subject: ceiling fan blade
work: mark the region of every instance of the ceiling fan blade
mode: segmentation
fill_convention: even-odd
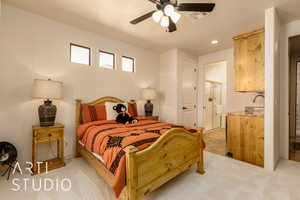
[[[177,8],[178,11],[184,11],[201,12],[212,12],[215,6],[215,3],[182,3],[178,5]]]
[[[177,26],[176,25],[169,16],[169,23],[168,32],[170,32],[171,33],[176,31],[177,30]]]
[[[132,24],[137,24],[149,18],[153,15],[154,12],[156,12],[156,11],[152,11],[142,16],[135,19],[130,22]]]
[[[155,4],[160,5],[160,2],[156,0],[147,0]]]

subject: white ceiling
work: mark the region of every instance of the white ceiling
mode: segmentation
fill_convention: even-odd
[[[44,16],[91,31],[103,34],[112,38],[129,42],[130,43],[152,49],[160,52],[175,47],[184,49],[192,53],[199,55],[228,48],[232,46],[232,38],[234,35],[260,28],[264,26],[264,10],[273,6],[277,7],[283,22],[288,22],[300,18],[300,0],[179,0],[179,2],[212,2],[216,3],[215,11],[210,15],[198,20],[193,19],[189,14],[185,13],[182,18],[178,23],[178,31],[172,33],[168,33],[151,19],[149,19],[137,25],[131,25],[129,21],[154,9],[154,5],[147,0],[5,0],[3,1],[29,11]],[[219,44],[213,46],[210,42],[215,39],[220,40]]]

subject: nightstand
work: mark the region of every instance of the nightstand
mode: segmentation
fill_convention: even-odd
[[[0,174],[2,174],[2,171],[3,173],[6,169],[6,167],[5,166],[1,166],[0,164]]]
[[[160,121],[159,120],[159,116],[141,116],[152,120]]]
[[[40,173],[46,172],[46,168],[47,166],[48,171],[59,168],[65,166],[64,157],[64,125],[60,124],[56,124],[53,126],[48,127],[34,126],[32,128],[33,135],[32,140],[32,151],[33,175]],[[43,161],[39,161],[37,160],[38,150],[38,144],[43,143],[51,142],[55,142],[56,141],[57,143],[57,158],[52,159]],[[40,166],[40,171],[38,170],[38,166],[37,162],[43,162]]]

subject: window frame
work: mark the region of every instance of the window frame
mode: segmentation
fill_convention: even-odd
[[[111,70],[116,70],[116,54],[111,52],[100,50],[98,51],[99,61],[98,59],[99,62],[98,67],[101,68]],[[113,68],[112,69],[108,68],[107,68],[100,66],[100,53],[104,53],[108,54],[113,55]]]
[[[136,64],[135,65],[135,61],[136,63],[135,58],[127,56],[122,56],[121,59],[121,69],[123,72],[127,72],[132,73],[136,72],[135,66]],[[123,69],[123,65],[122,58],[125,58],[133,60],[133,71],[128,72],[130,71],[124,71]]]
[[[72,46],[78,47],[86,49],[90,50],[89,51],[89,62],[88,66],[91,66],[92,65],[91,60],[92,52],[91,48],[86,46],[80,45],[74,43],[70,43],[70,57],[69,55],[70,59],[69,57],[71,63],[79,64],[83,65],[87,65],[85,64],[80,63],[72,62],[72,57],[71,59],[72,55]]]

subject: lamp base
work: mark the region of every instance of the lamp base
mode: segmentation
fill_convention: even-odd
[[[57,110],[56,106],[51,103],[53,102],[49,100],[45,100],[43,105],[39,106],[38,113],[39,114],[40,126],[45,127],[49,126],[53,126],[55,123],[56,114]]]
[[[150,100],[148,100],[144,107],[145,111],[145,116],[153,116],[153,105]]]

